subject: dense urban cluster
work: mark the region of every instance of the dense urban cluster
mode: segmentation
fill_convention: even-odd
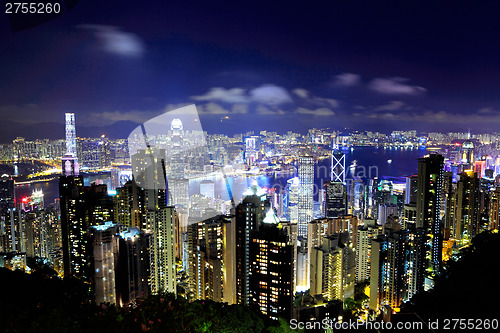
[[[20,137],[4,147],[1,158],[7,163],[38,162],[40,167],[31,175],[3,175],[0,180],[0,267],[29,272],[37,271],[28,262],[35,259],[54,270],[61,277],[71,277],[81,282],[96,305],[113,306],[114,316],[130,319],[120,308],[135,307],[148,297],[169,293],[191,302],[204,300],[252,307],[271,320],[319,321],[326,318],[341,322],[346,314],[356,320],[374,320],[381,315],[386,319],[401,312],[415,297],[433,289],[437,281],[447,275],[448,267],[483,232],[497,233],[500,214],[500,171],[499,134],[429,133],[417,135],[416,131],[395,131],[389,135],[373,132],[343,134],[337,131],[311,130],[307,134],[263,132],[230,136],[184,130],[181,119],[174,119],[164,135],[149,136],[147,145],[141,148],[139,136],[121,140],[76,138],[74,114],[66,114],[66,139],[26,141]],[[345,148],[375,144],[384,149],[419,149],[424,146],[438,149],[416,161],[418,173],[409,176],[401,183],[356,172],[356,165],[346,166]],[[19,200],[16,196],[17,184],[47,182],[56,174],[59,197],[53,202],[44,202],[44,193],[39,190]],[[279,187],[260,187],[255,179],[267,175],[285,175],[285,185]],[[315,188],[321,160],[330,165],[319,189]],[[251,185],[239,192],[232,185],[239,176]],[[222,182],[230,196],[221,195],[216,185]],[[175,306],[188,306],[173,297],[168,302],[180,302]]]

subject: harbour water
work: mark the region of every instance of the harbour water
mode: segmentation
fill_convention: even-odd
[[[417,170],[417,159],[429,153],[426,149],[413,149],[373,147],[355,147],[344,150],[346,158],[346,178],[352,178],[353,174],[364,180],[375,177],[391,180],[397,182],[404,182],[404,177],[416,174]],[[218,176],[207,178],[214,181],[215,196],[227,201],[230,197],[230,192],[236,198],[240,198],[248,187],[257,182],[259,186],[269,188],[284,188],[289,179],[298,175],[289,172],[270,175],[262,175],[254,177],[228,177]],[[53,180],[16,186],[16,197],[19,201],[23,196],[30,196],[34,189],[43,189],[45,205],[53,203],[58,196],[58,177]],[[330,174],[330,159],[318,160],[315,166],[315,184],[320,189],[323,183],[329,180]],[[207,177],[189,180],[189,195],[199,193],[199,183]],[[14,168],[10,165],[0,165],[0,174],[13,174]],[[351,168],[353,164],[357,165],[355,169]],[[17,170],[20,172],[25,170]]]

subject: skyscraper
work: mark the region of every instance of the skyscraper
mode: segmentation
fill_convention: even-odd
[[[405,195],[405,199],[404,204],[416,204],[417,200],[417,186],[418,176],[414,175],[406,178]]]
[[[272,209],[270,209],[260,224],[259,228],[251,231],[249,250],[249,254],[250,274],[249,278],[250,304],[258,307],[260,311],[271,318],[276,320],[280,317],[290,318],[291,314],[293,294],[293,270],[293,255],[294,247],[290,239],[286,230],[280,224]]]
[[[83,186],[83,176],[62,176],[59,180],[59,190],[61,213],[61,227],[63,258],[64,274],[69,275],[88,278],[89,261],[87,249],[88,244],[87,229],[92,226],[97,226],[113,219],[114,213],[114,204],[112,198],[108,196],[106,185],[101,185]]]
[[[307,226],[309,222],[313,220],[313,204],[314,182],[314,159],[310,156],[299,157],[298,166],[298,170],[300,186],[298,190],[298,236],[307,238]]]
[[[347,215],[347,195],[346,186],[341,182],[337,182],[331,181],[324,184],[326,200],[325,198],[325,218],[332,218],[339,217]]]
[[[168,174],[168,185],[171,197],[168,203],[177,207],[187,207],[189,198],[188,189],[188,182],[185,178],[184,170],[185,168],[185,160],[184,155],[187,151],[184,147],[184,131],[182,121],[176,117],[171,123],[171,129],[172,133],[170,154],[170,171]]]
[[[341,152],[338,148],[338,145],[334,145],[332,153],[331,164],[331,181],[334,182],[338,182],[345,183],[345,154]]]
[[[416,221],[417,228],[424,228],[426,231],[428,248],[426,257],[431,258],[427,266],[435,274],[439,272],[441,268],[442,248],[442,223],[440,213],[441,207],[443,175],[443,165],[444,159],[442,155],[436,154],[431,154],[418,160],[417,198]]]
[[[257,184],[253,185],[244,193],[245,197],[240,204],[236,207],[235,214],[235,245],[236,249],[235,253],[236,285],[236,301],[238,304],[249,305],[251,295],[249,287],[250,267],[250,252],[251,230],[257,230],[260,224],[263,220],[270,205],[269,201],[264,190]]]
[[[175,213],[173,205],[166,207],[147,211],[147,224],[151,226],[152,236],[152,243],[150,252],[151,260],[151,277],[150,284],[152,294],[157,294],[161,292],[165,292],[176,293],[176,277],[175,254],[175,246],[174,217]]]
[[[20,216],[16,216],[21,214],[20,210],[16,209],[15,204],[15,191],[14,180],[10,177],[6,175],[2,175],[0,178],[0,252],[6,252],[15,251],[18,240],[17,231],[19,228]]]
[[[364,225],[358,227],[358,231],[356,255],[357,256],[356,265],[356,282],[362,282],[367,280],[370,278],[371,268],[371,262],[372,240],[382,233],[382,227],[376,224],[374,220],[370,220],[367,219],[364,221]],[[368,223],[370,221],[373,223]]]
[[[228,269],[224,265],[224,225],[232,222],[226,217],[222,215],[198,223],[194,223],[188,226],[189,271],[190,289],[193,294],[193,299],[210,299],[217,302],[223,302],[225,291],[224,271]]]
[[[79,167],[77,155],[76,143],[76,139],[75,118],[74,113],[66,113],[65,116],[66,126],[65,124],[66,138],[66,152],[62,159],[62,176],[79,176]]]
[[[475,236],[478,230],[478,226],[480,217],[480,211],[479,207],[480,203],[479,197],[480,193],[480,180],[477,174],[471,171],[460,173],[457,186],[455,205],[455,220],[452,224],[452,229],[454,234],[454,238],[458,240],[465,238],[469,239]]]
[[[119,259],[116,274],[116,298],[117,304],[124,305],[129,303],[139,297],[145,297],[149,295],[150,263],[150,246],[152,242],[152,234],[143,231],[136,227],[131,227],[119,234]]]
[[[65,115],[65,119],[66,141],[66,153],[75,156],[77,155],[76,144],[76,135],[75,118],[74,113],[66,113]]]
[[[89,248],[90,270],[92,277],[92,285],[96,304],[107,303],[116,304],[116,270],[118,266],[119,254],[119,240],[117,234],[119,230],[119,226],[111,222],[107,222],[103,225],[91,226],[89,229]]]
[[[355,273],[354,262],[355,261],[353,249],[348,240],[350,236],[346,233],[330,235],[323,237],[321,245],[316,247],[312,248],[310,262],[311,280],[310,284],[311,288],[310,295],[321,295],[325,301],[330,301],[336,299],[342,301],[347,298],[353,297]]]

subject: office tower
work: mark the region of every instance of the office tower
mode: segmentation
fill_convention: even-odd
[[[136,227],[131,227],[119,233],[119,255],[118,266],[116,272],[116,303],[122,306],[128,304],[137,298],[143,298],[149,296],[150,262],[150,245],[152,242],[152,235],[143,231]]]
[[[116,270],[118,266],[119,254],[119,241],[117,234],[119,231],[119,226],[111,222],[106,222],[103,224],[89,227],[89,251],[88,255],[91,265],[90,270],[92,277],[92,285],[96,304],[107,303],[116,304]]]
[[[307,224],[313,220],[313,205],[314,183],[314,161],[313,157],[307,156],[301,156],[298,161],[298,172],[300,185],[298,191],[298,236],[307,238]]]
[[[65,127],[66,135],[66,152],[62,159],[62,176],[79,176],[79,167],[77,155],[76,142],[75,118],[73,113],[66,113],[65,116],[66,123]]]
[[[245,154],[244,159],[245,157],[245,163],[248,165],[254,165],[257,158],[257,150],[256,137],[247,137],[249,138],[245,138]]]
[[[325,218],[332,218],[339,217],[347,215],[347,193],[345,184],[340,182],[332,182],[334,181],[324,183],[325,195]]]
[[[390,181],[384,180],[380,180],[375,188],[375,195],[377,204],[395,204],[397,203],[397,199],[395,195],[394,194],[394,186],[392,182]]]
[[[419,159],[418,166],[417,195],[417,209],[416,224],[417,228],[425,228],[428,239],[428,255],[425,256],[431,259],[428,265],[434,275],[441,270],[442,246],[442,225],[440,213],[442,194],[443,166],[443,156],[438,154],[432,154]]]
[[[287,232],[280,224],[272,209],[270,209],[260,224],[259,228],[251,231],[249,247],[249,254],[250,274],[249,278],[250,304],[257,306],[262,313],[276,320],[280,317],[291,318],[292,303],[294,291],[293,288],[293,256],[294,246],[291,242]]]
[[[264,218],[267,211],[270,205],[264,190],[255,184],[250,187],[244,194],[245,196],[241,203],[236,207],[235,214],[235,268],[236,274],[235,278],[236,282],[236,304],[249,305],[251,295],[249,289],[250,259],[249,246],[251,239],[251,231],[259,228],[260,223]]]
[[[74,113],[65,113],[65,120],[66,142],[66,154],[70,154],[76,157],[77,156],[76,143],[76,137],[75,118]]]
[[[368,179],[370,180],[367,180],[367,184],[365,187],[365,195],[364,212],[364,216],[365,218],[374,219],[377,217],[378,211],[376,195],[376,180],[372,179]]]
[[[184,134],[183,125],[180,119],[177,118],[172,120],[171,125],[172,136],[171,139],[171,148],[169,156],[170,170],[168,173],[168,187],[170,192],[171,198],[169,198],[169,204],[174,205],[177,207],[187,207],[189,199],[188,186],[188,181],[185,177],[185,160],[184,155],[186,151],[184,144]]]
[[[455,222],[452,229],[453,230],[454,238],[458,240],[466,239],[470,239],[475,236],[478,230],[478,226],[480,217],[479,199],[480,185],[480,180],[477,175],[477,174],[471,171],[467,171],[460,174],[457,182]]]
[[[465,164],[467,168],[471,168],[474,161],[474,146],[471,140],[467,139],[462,145],[462,158],[461,160],[462,164]]]
[[[353,249],[348,243],[348,233],[344,233],[326,236],[322,238],[322,245],[312,248],[310,260],[311,270],[310,294],[314,296],[321,295],[325,301],[330,301],[335,299],[343,301],[354,296],[354,290],[355,270],[354,263],[355,261]]]
[[[175,238],[174,225],[175,213],[173,205],[165,207],[147,211],[146,215],[147,225],[151,226],[152,236],[152,242],[150,250],[151,264],[151,273],[150,286],[152,294],[157,294],[161,292],[165,292],[176,293],[176,278],[175,255]]]
[[[127,226],[145,229],[146,227],[145,222],[146,210],[145,193],[144,189],[140,187],[133,181],[128,181],[121,187],[117,188],[117,193],[115,199],[116,204],[115,213],[115,221],[120,224]]]
[[[203,195],[208,198],[215,198],[215,186],[213,181],[211,180],[204,180],[200,182],[200,194]]]
[[[404,205],[410,204],[416,204],[417,200],[417,184],[418,176],[416,175],[412,175],[414,176],[406,177],[405,196]]]
[[[383,226],[386,222],[388,217],[392,215],[393,216],[398,216],[398,207],[394,204],[379,204],[378,208],[378,224]]]
[[[184,179],[184,159],[183,155],[184,149],[184,134],[183,125],[181,119],[176,118],[171,121],[171,130],[172,132],[171,141],[170,166],[170,177],[174,179]]]
[[[291,223],[298,224],[298,202],[300,183],[299,177],[295,177],[288,180],[286,190],[284,201],[284,205],[286,209],[288,217]]]
[[[356,263],[356,282],[362,282],[367,280],[370,278],[371,268],[371,262],[372,240],[382,233],[383,227],[376,224],[374,220],[370,220],[366,219],[363,225],[358,226],[357,244],[356,253],[357,258]]]
[[[338,150],[338,146],[334,145],[332,149],[331,166],[331,182],[336,182],[345,183],[345,154]]]
[[[348,212],[353,215],[359,216],[361,219],[364,209],[364,193],[365,187],[362,179],[355,179],[349,182],[347,187],[349,195],[348,196],[348,202],[347,206],[348,208]]]
[[[86,241],[85,234],[88,226],[84,215],[83,180],[83,176],[62,176],[59,180],[59,189],[61,218],[61,231],[63,256],[64,276],[72,275],[81,277],[85,276],[87,261],[85,254]]]
[[[224,224],[232,223],[226,216],[220,215],[201,222],[195,223],[188,226],[188,242],[189,268],[188,272],[189,276],[189,284],[193,299],[209,299],[218,302],[223,302],[225,291],[224,271],[226,268],[224,265]]]

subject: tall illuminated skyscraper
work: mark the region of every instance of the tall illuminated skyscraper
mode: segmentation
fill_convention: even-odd
[[[170,162],[171,172],[170,176],[174,179],[184,179],[184,168],[183,147],[184,134],[183,125],[181,120],[177,118],[172,120],[171,125],[172,136],[171,139],[171,153]]]
[[[269,201],[266,196],[266,192],[256,184],[253,185],[244,193],[245,197],[235,210],[235,262],[236,274],[235,278],[236,282],[236,304],[249,305],[251,296],[249,287],[250,269],[251,264],[250,259],[250,250],[249,245],[251,241],[251,234],[252,230],[257,230],[260,224],[263,220],[270,205]]]
[[[295,177],[288,180],[286,190],[284,201],[284,206],[286,206],[286,210],[288,215],[289,221],[292,223],[297,224],[298,220],[298,195],[300,184],[299,177]]]
[[[71,154],[75,157],[77,153],[76,146],[76,137],[75,118],[74,113],[66,113],[65,115],[65,119],[66,141],[66,152],[67,154]]]
[[[245,162],[249,165],[253,165],[255,162],[257,153],[256,150],[256,138],[254,137],[249,137],[245,139]]]
[[[345,183],[345,154],[343,153],[338,149],[338,145],[334,144],[332,153],[331,164],[331,181],[334,182],[340,182]]]
[[[314,181],[314,159],[310,156],[301,156],[299,160],[298,170],[300,187],[298,193],[298,236],[307,238],[308,223],[313,220],[313,203]]]
[[[65,116],[66,147],[66,154],[62,158],[62,176],[79,176],[79,166],[77,157],[76,140],[75,118],[74,113],[66,113]]]
[[[475,236],[479,229],[480,213],[480,179],[477,174],[472,171],[467,171],[459,175],[459,179],[457,183],[456,199],[455,204],[455,217],[456,221],[452,222],[452,229],[454,233],[454,238],[458,240],[465,238],[471,238]]]
[[[418,160],[417,197],[416,222],[417,228],[424,228],[426,232],[428,248],[426,257],[430,259],[428,266],[434,274],[440,271],[441,267],[442,251],[442,232],[443,228],[440,215],[442,195],[441,196],[444,170],[443,171],[444,160],[443,156],[438,154],[431,154]]]
[[[169,199],[169,204],[174,205],[177,207],[187,207],[189,198],[188,191],[188,181],[185,177],[184,171],[185,165],[185,161],[184,156],[185,152],[184,143],[184,131],[182,121],[176,117],[171,123],[171,132],[172,130],[170,157],[170,170],[168,182],[168,189],[171,195]]]
[[[151,278],[150,285],[152,294],[157,294],[161,292],[165,292],[176,293],[176,278],[175,255],[174,211],[174,207],[170,206],[152,211],[147,211],[147,224],[151,226],[152,233],[151,256]]]

